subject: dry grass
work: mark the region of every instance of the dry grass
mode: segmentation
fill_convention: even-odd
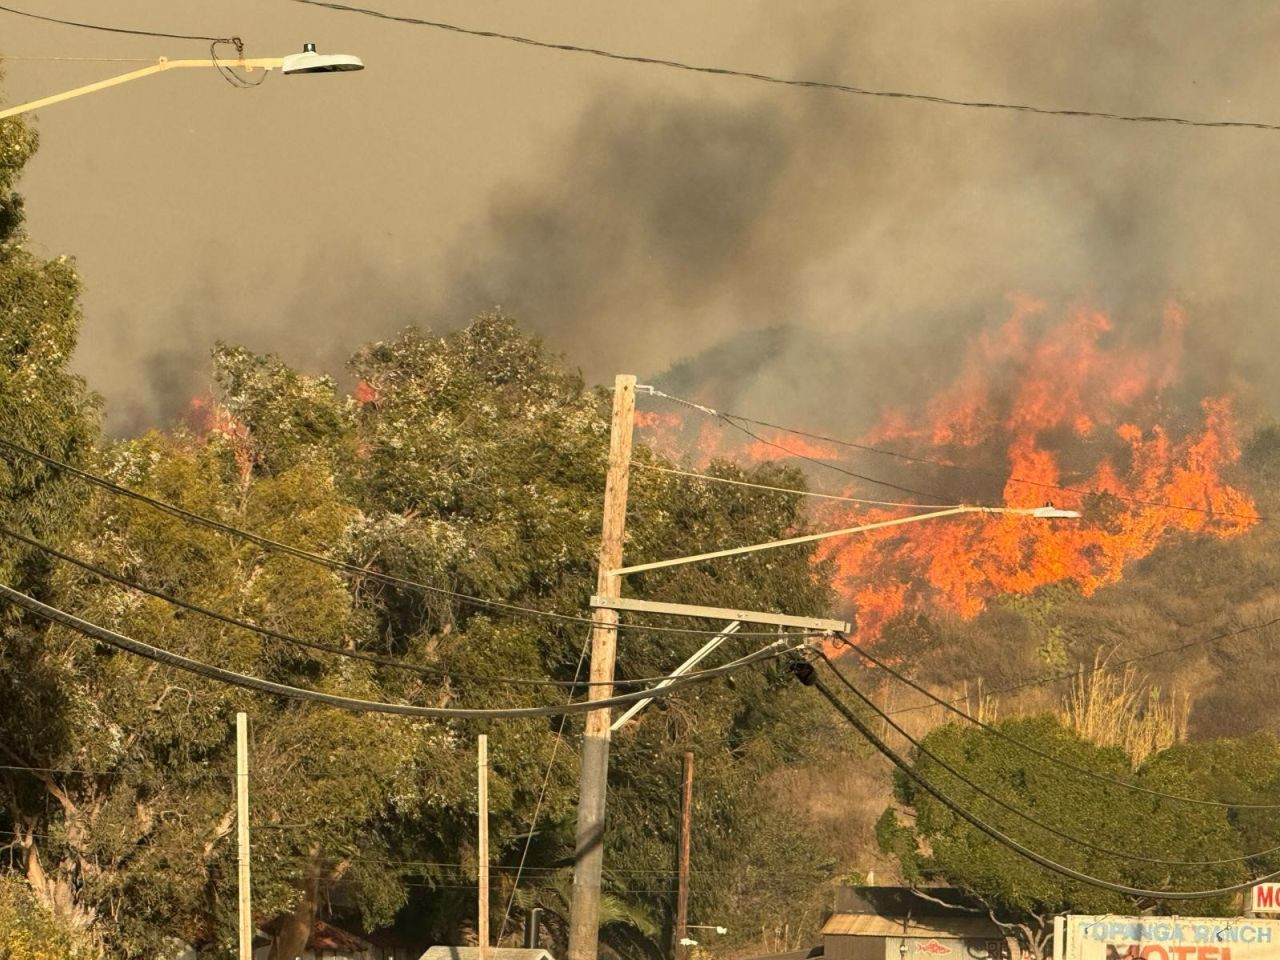
[[[1061,719],[1084,738],[1101,745],[1122,747],[1135,767],[1150,755],[1186,739],[1191,706],[1189,693],[1173,691],[1166,696],[1158,686],[1148,685],[1131,665],[1121,673],[1107,672],[1105,658],[1098,653],[1091,671],[1080,668],[1059,712]]]

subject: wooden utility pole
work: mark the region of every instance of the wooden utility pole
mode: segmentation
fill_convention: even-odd
[[[488,765],[487,734],[479,734],[478,739],[477,768],[478,772],[478,936],[479,960],[488,960],[490,943],[489,914],[490,881],[489,876],[488,799]]]
[[[606,707],[587,713],[581,766],[572,898],[571,903],[568,960],[597,960],[600,900],[609,746],[610,711]],[[620,597],[621,578],[612,572],[621,566],[634,421],[636,377],[618,374],[615,380],[596,595],[607,598]],[[611,697],[616,651],[616,629],[619,618],[617,610],[599,607],[594,610],[591,641],[590,700]]]
[[[249,779],[248,760],[248,722],[246,712],[237,712],[236,717],[237,751],[236,784],[238,855],[238,960],[252,960],[253,925],[251,904],[250,875],[249,805],[248,796]]]
[[[677,960],[686,960],[688,953],[687,947],[681,942],[688,937],[687,913],[690,872],[691,829],[693,770],[693,752],[685,752],[683,769],[682,790],[681,825],[678,865],[677,907],[674,940],[674,955]]]

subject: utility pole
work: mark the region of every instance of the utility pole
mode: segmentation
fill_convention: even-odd
[[[253,925],[251,907],[250,872],[249,810],[248,791],[249,782],[248,759],[248,721],[246,712],[236,712],[237,751],[236,786],[238,852],[238,960],[252,960],[252,947]]]
[[[489,898],[490,894],[488,816],[488,763],[487,734],[479,734],[478,739],[477,768],[478,782],[478,932],[479,960],[489,960]]]
[[[688,951],[682,941],[687,940],[688,927],[687,923],[688,915],[687,911],[690,873],[691,823],[692,806],[693,766],[693,752],[685,752],[684,756],[682,788],[681,826],[678,865],[677,910],[674,937],[674,952],[675,960],[686,960]]]
[[[570,915],[568,960],[598,960],[599,916],[611,713],[605,708],[587,712],[580,776],[579,801],[574,858],[574,876]],[[621,580],[615,572],[621,565],[634,421],[636,377],[619,374],[615,379],[596,595],[607,599],[620,597]],[[590,700],[611,697],[616,651],[618,610],[599,606],[594,611],[591,641]]]

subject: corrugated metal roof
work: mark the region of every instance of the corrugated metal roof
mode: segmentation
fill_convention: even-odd
[[[990,920],[980,917],[929,917],[923,922],[909,920],[904,924],[902,920],[870,914],[852,914],[842,913],[833,915],[824,925],[821,932],[825,936],[830,935],[867,936],[978,939],[992,940],[1003,939],[1005,935]]]

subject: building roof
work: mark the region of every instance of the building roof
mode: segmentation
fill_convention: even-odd
[[[967,916],[927,917],[922,920],[892,918],[871,914],[840,913],[830,917],[821,930],[823,936],[869,936],[915,938],[939,938],[995,940],[1005,938],[1005,934],[995,924],[985,917]]]
[[[447,945],[438,945],[430,947],[418,960],[479,960],[479,948]],[[554,956],[546,949],[509,948],[491,947],[487,952],[489,960],[555,960]]]
[[[813,960],[824,957],[824,945],[816,945],[811,947],[790,951],[750,957],[749,960]]]

